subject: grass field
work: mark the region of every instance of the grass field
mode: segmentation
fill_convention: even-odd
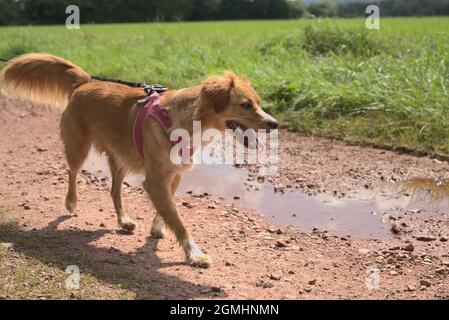
[[[449,18],[418,18],[396,19],[383,18],[379,32],[364,29],[364,19],[313,21],[315,20],[154,24],[87,25],[76,31],[66,30],[63,26],[41,27],[14,27],[0,28],[0,56],[9,58],[26,52],[50,52],[72,60],[93,74],[138,81],[159,82],[174,88],[195,84],[209,74],[231,69],[250,78],[264,99],[267,109],[302,132],[337,138],[359,143],[370,142],[381,146],[398,147],[436,154],[449,155]]]

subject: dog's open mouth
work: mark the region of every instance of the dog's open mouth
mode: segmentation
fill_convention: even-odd
[[[263,144],[258,140],[256,131],[253,129],[249,129],[245,126],[238,122],[232,120],[228,120],[226,123],[227,127],[233,130],[235,136],[238,142],[244,145],[246,148],[251,149],[261,149],[263,148]]]
[[[247,130],[247,127],[235,121],[229,120],[226,123],[228,127],[229,128],[233,130],[240,129],[244,132],[245,131]]]

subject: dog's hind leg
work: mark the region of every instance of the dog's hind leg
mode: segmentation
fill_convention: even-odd
[[[158,213],[156,213],[156,215],[153,221],[151,231],[151,235],[155,238],[159,239],[163,239],[165,237],[166,231],[165,223],[163,217]],[[171,185],[171,193],[172,197],[173,197],[180,183],[181,179],[181,175],[178,174],[174,176],[173,181]]]
[[[72,213],[76,210],[77,204],[77,176],[88,154],[91,144],[90,139],[83,134],[82,131],[76,129],[74,123],[70,124],[64,121],[64,115],[61,121],[61,136],[64,144],[66,157],[69,167],[69,182],[68,191],[65,204],[68,211]]]
[[[128,231],[133,231],[136,226],[136,222],[127,214],[122,205],[121,189],[126,173],[122,166],[121,168],[112,154],[108,154],[108,160],[110,169],[112,177],[112,185],[111,194],[113,201],[118,220],[119,225],[124,229]]]

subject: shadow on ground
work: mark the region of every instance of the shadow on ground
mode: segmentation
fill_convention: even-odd
[[[198,297],[205,297],[201,292],[210,291],[212,287],[194,284],[176,277],[162,273],[159,269],[176,265],[183,265],[183,262],[162,263],[156,254],[158,240],[148,237],[145,244],[134,252],[128,254],[113,248],[102,248],[89,244],[112,231],[103,229],[94,231],[72,230],[58,230],[58,225],[72,217],[62,216],[48,224],[45,228],[26,231],[21,229],[17,226],[9,224],[0,224],[0,242],[10,242],[15,244],[15,250],[44,263],[60,269],[64,272],[69,265],[75,265],[79,267],[82,273],[88,273],[99,280],[135,293],[137,299],[192,299]],[[227,295],[222,291],[217,296],[222,298]]]

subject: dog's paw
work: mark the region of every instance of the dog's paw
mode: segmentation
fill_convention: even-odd
[[[126,231],[130,232],[134,231],[137,225],[135,221],[131,218],[128,216],[124,216],[126,217],[119,218],[119,225],[122,226],[120,227]]]
[[[197,256],[193,256],[188,258],[188,264],[195,267],[204,268],[209,268],[212,262],[212,260],[210,256],[203,254],[205,255]]]
[[[77,207],[77,200],[69,197],[67,197],[66,200],[65,204],[66,208],[70,213],[74,213]]]
[[[150,233],[153,238],[160,239],[164,239],[166,234],[166,232],[165,228],[155,228],[151,230]]]

